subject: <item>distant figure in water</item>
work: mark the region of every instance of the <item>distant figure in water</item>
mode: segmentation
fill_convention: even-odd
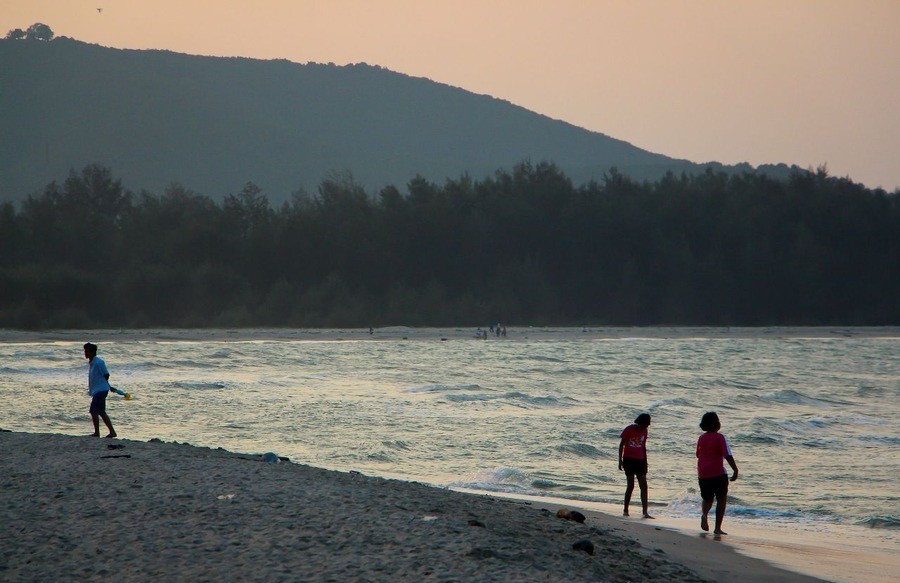
[[[106,399],[110,390],[108,380],[110,375],[105,362],[97,356],[98,346],[90,342],[84,344],[83,349],[85,358],[89,360],[88,375],[88,392],[91,397],[91,404],[89,409],[94,429],[92,436],[99,437],[99,421],[101,417],[109,431],[107,438],[113,438],[117,436],[106,410]]]
[[[720,420],[715,412],[707,412],[701,417],[700,428],[705,432],[698,439],[696,451],[699,484],[702,501],[701,530],[709,531],[708,514],[712,506],[713,499],[716,499],[716,510],[714,534],[721,535],[727,534],[722,529],[722,524],[726,510],[729,479],[722,460],[727,461],[733,471],[730,481],[737,480],[739,471],[726,438],[723,434],[718,433],[721,427]]]
[[[636,476],[639,484],[642,504],[643,517],[649,519],[653,518],[648,511],[648,487],[646,477],[648,470],[646,443],[648,435],[648,429],[651,423],[651,416],[646,413],[642,413],[635,419],[634,423],[626,427],[620,435],[620,440],[618,458],[618,466],[620,471],[625,471],[627,482],[624,500],[624,515],[629,517],[629,508]]]

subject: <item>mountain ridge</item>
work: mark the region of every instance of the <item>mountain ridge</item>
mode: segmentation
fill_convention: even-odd
[[[331,172],[348,170],[370,192],[388,185],[403,186],[416,175],[437,183],[466,174],[479,178],[526,160],[553,162],[577,183],[602,178],[612,167],[639,180],[659,178],[667,172],[700,173],[707,169],[741,172],[756,170],[748,164],[725,166],[715,162],[700,164],[653,153],[621,140],[534,112],[505,100],[369,64],[336,65],[247,58],[188,55],[165,50],[115,49],[59,36],[51,41],[0,40],[0,182],[0,200],[20,200],[88,163],[100,163],[113,169],[130,189],[159,191],[172,182],[214,197],[236,192],[247,182],[254,182],[275,202],[285,201],[294,190],[311,190]],[[788,165],[759,167],[772,176],[789,174]]]

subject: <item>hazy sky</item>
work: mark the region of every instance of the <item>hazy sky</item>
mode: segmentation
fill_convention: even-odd
[[[694,161],[769,163],[782,162],[811,168],[826,164],[831,174],[891,190],[900,187],[900,0],[118,0],[0,0],[0,34],[43,21],[58,35],[118,48],[154,48],[194,54],[281,58],[297,62],[369,63],[504,99],[540,113],[618,138],[650,151]]]

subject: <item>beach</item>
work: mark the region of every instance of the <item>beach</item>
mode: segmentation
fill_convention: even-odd
[[[401,581],[528,581],[811,582],[817,579],[774,567],[763,561],[745,556],[721,541],[682,534],[675,530],[587,510],[584,524],[556,517],[558,505],[466,493],[411,482],[322,469],[285,460],[266,461],[265,452],[239,453],[158,440],[140,441],[4,431],[0,433],[0,518],[0,578],[4,581]],[[593,555],[572,546],[586,540],[593,544]]]
[[[418,340],[429,341],[474,339],[477,327],[424,328],[400,326],[372,328],[319,329],[277,328],[238,328],[168,329],[158,328],[136,329],[58,330],[35,331],[0,329],[0,342],[84,341],[89,338],[96,342],[119,341],[237,341],[304,340],[334,341],[347,340]],[[664,327],[592,326],[574,327],[536,326],[509,326],[505,337],[498,337],[490,330],[487,339],[491,341],[590,339],[661,338],[753,338],[765,337],[786,338],[895,338],[900,336],[900,327],[849,327],[833,326],[811,327]]]
[[[122,579],[223,580],[690,581],[832,581],[840,583],[889,583],[900,568],[897,511],[898,327],[723,328],[659,327],[508,327],[508,336],[475,340],[475,328],[417,328],[400,326],[374,329],[139,329],[26,331],[0,330],[0,427],[14,431],[0,433],[0,581]],[[697,418],[707,408],[726,412],[727,431],[742,470],[730,493],[725,538],[700,532],[693,455]],[[616,471],[615,452],[621,428],[641,410],[651,414],[651,521],[621,517],[622,474]],[[111,394],[109,406],[121,440],[90,439],[82,343],[98,342],[116,385],[134,393],[131,401]],[[588,517],[584,525],[555,518],[559,508],[578,509]],[[571,548],[581,539],[596,545],[594,556]],[[264,463],[259,455],[269,451],[292,461]]]

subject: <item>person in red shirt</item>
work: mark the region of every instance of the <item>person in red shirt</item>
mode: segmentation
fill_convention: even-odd
[[[698,476],[702,505],[701,530],[709,531],[708,514],[712,506],[713,499],[716,499],[716,513],[714,534],[719,535],[728,534],[721,530],[726,508],[729,479],[722,460],[727,461],[733,471],[730,481],[735,481],[738,477],[738,469],[727,440],[724,435],[719,433],[721,426],[720,420],[715,412],[707,412],[702,416],[700,427],[705,433],[699,437],[696,450]]]
[[[620,436],[620,440],[618,457],[619,461],[619,470],[626,472],[627,484],[624,500],[624,515],[628,516],[631,497],[634,489],[635,475],[640,487],[643,514],[643,518],[652,519],[648,512],[648,487],[646,477],[648,469],[646,442],[648,435],[648,428],[651,423],[651,416],[646,413],[642,413],[635,419],[634,423],[625,428]]]

